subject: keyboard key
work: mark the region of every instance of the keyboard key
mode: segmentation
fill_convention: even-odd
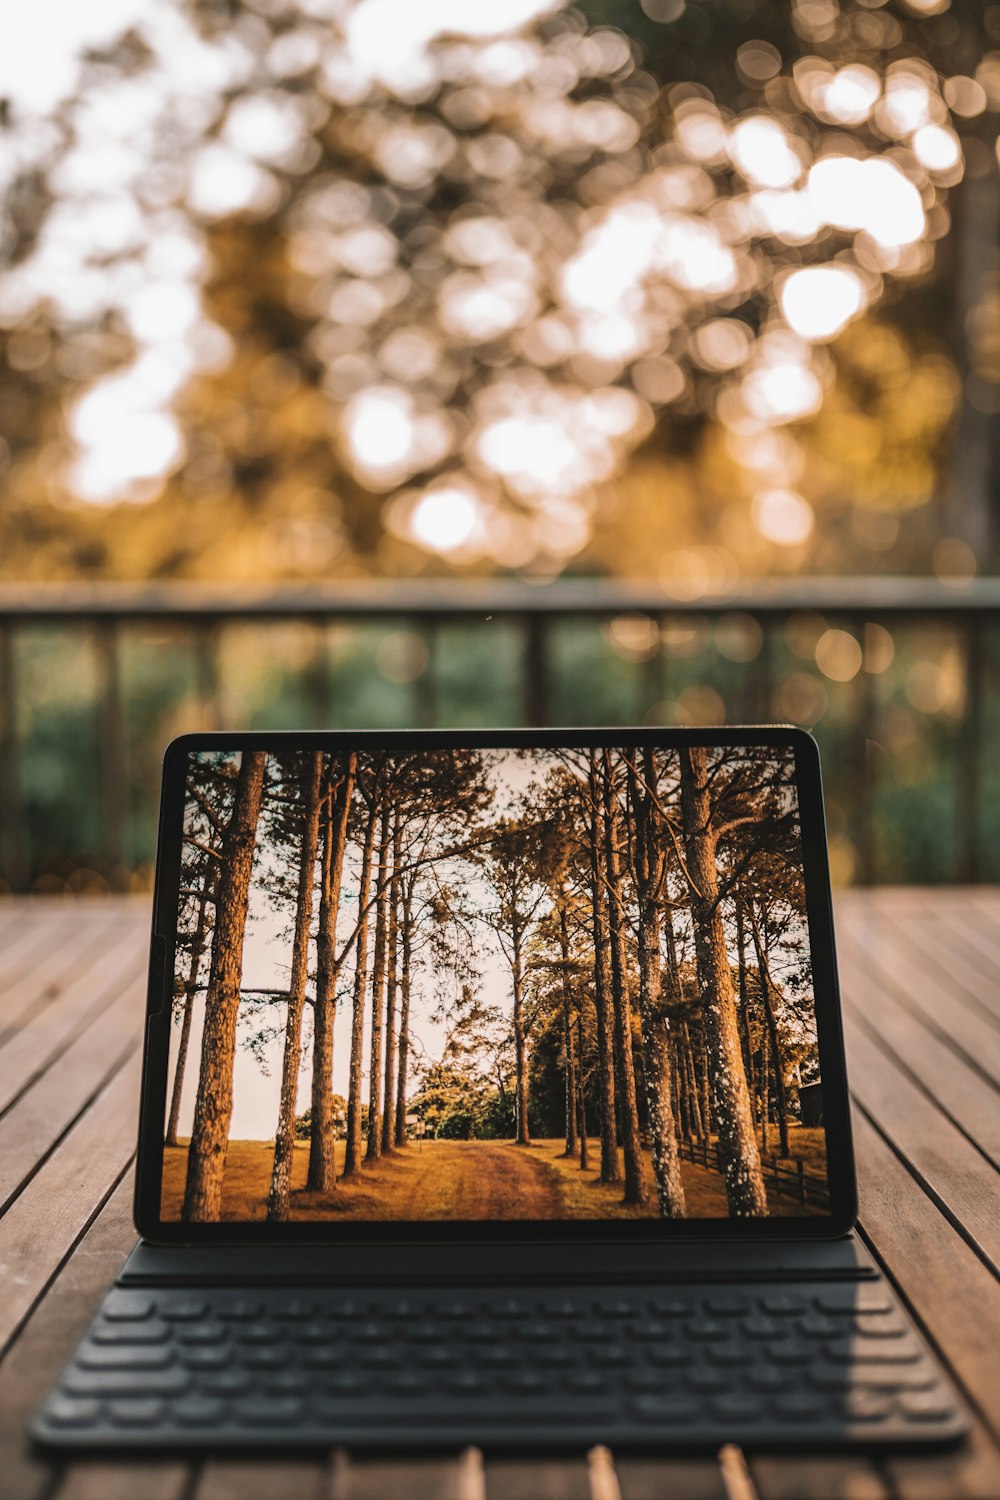
[[[705,1298],[704,1303],[705,1310],[710,1314],[722,1317],[736,1317],[744,1315],[748,1310],[747,1299],[733,1295],[719,1294]]]
[[[810,1364],[820,1356],[819,1346],[791,1339],[783,1341],[776,1341],[766,1346],[765,1352],[771,1362],[784,1366],[800,1366]]]
[[[782,1417],[794,1421],[806,1421],[821,1418],[828,1410],[827,1403],[816,1393],[807,1390],[791,1391],[774,1398],[775,1411]]]
[[[154,1310],[153,1300],[146,1295],[114,1289],[108,1296],[102,1308],[104,1318],[114,1321],[131,1321],[151,1317]]]
[[[221,1400],[209,1398],[200,1395],[181,1398],[171,1405],[171,1413],[180,1426],[213,1427],[221,1423],[225,1414],[225,1408]]]
[[[795,1326],[799,1332],[808,1338],[825,1339],[836,1337],[841,1331],[839,1323],[836,1319],[832,1319],[827,1315],[816,1313],[807,1313],[796,1320]]]
[[[729,1324],[713,1319],[704,1318],[690,1321],[684,1326],[687,1337],[697,1342],[704,1342],[730,1339],[732,1330]]]
[[[168,1326],[157,1317],[141,1321],[123,1321],[98,1324],[88,1335],[93,1343],[103,1345],[152,1345],[165,1343],[171,1334]]]
[[[205,1372],[199,1378],[199,1383],[203,1388],[223,1397],[242,1395],[250,1389],[253,1382],[249,1372],[241,1368],[233,1368],[214,1372]]]
[[[807,1309],[807,1304],[803,1298],[785,1293],[768,1293],[760,1298],[760,1306],[765,1313],[780,1316],[794,1316],[803,1314]]]
[[[846,1338],[829,1341],[825,1346],[826,1354],[830,1361],[837,1363],[856,1364],[875,1362],[886,1364],[913,1364],[921,1359],[922,1351],[913,1339],[897,1340],[893,1339],[885,1340]]]
[[[161,1316],[170,1321],[197,1321],[205,1318],[208,1313],[208,1304],[202,1299],[186,1298],[162,1299],[157,1310]]]
[[[303,1322],[315,1316],[316,1305],[314,1301],[300,1298],[295,1298],[283,1303],[279,1303],[271,1309],[271,1316],[279,1321]]]
[[[818,1311],[835,1315],[853,1315],[860,1311],[875,1315],[886,1315],[896,1310],[896,1304],[891,1295],[882,1288],[876,1285],[834,1289],[815,1295],[814,1305]]]
[[[294,1396],[269,1396],[265,1398],[247,1397],[237,1402],[234,1415],[241,1425],[268,1428],[283,1428],[288,1425],[295,1425],[302,1419],[304,1409],[302,1401]]]
[[[567,1390],[584,1395],[602,1393],[609,1389],[608,1378],[596,1370],[585,1369],[571,1372],[563,1378],[562,1384]]]
[[[392,1394],[410,1397],[418,1397],[425,1394],[429,1394],[436,1389],[426,1377],[419,1373],[411,1370],[394,1371],[387,1376],[384,1383],[384,1389]]]
[[[117,1425],[136,1427],[152,1427],[158,1425],[163,1415],[163,1404],[160,1400],[148,1398],[112,1400],[108,1407],[111,1420]]]
[[[557,1298],[544,1301],[540,1306],[540,1310],[545,1318],[577,1318],[581,1316],[583,1311],[581,1303],[571,1298]]]
[[[175,1336],[179,1343],[194,1345],[213,1345],[226,1343],[228,1336],[228,1331],[223,1324],[215,1322],[204,1322],[190,1325],[182,1324],[177,1328]],[[235,1331],[235,1336],[241,1340],[245,1340],[247,1329],[240,1329]]]
[[[281,1368],[285,1364],[287,1356],[283,1347],[269,1346],[251,1346],[241,1352],[240,1358],[245,1367],[251,1370],[269,1370]]]
[[[957,1414],[954,1404],[942,1390],[938,1389],[924,1392],[907,1392],[902,1394],[899,1399],[900,1408],[909,1419],[923,1423],[930,1423],[950,1420]]]
[[[598,1299],[594,1305],[596,1312],[603,1316],[616,1319],[626,1318],[632,1316],[635,1310],[632,1304],[623,1298],[610,1297]]]
[[[698,1408],[695,1402],[684,1396],[665,1394],[640,1396],[636,1397],[632,1404],[632,1409],[636,1417],[642,1421],[667,1426],[678,1426],[691,1423],[698,1415]]]
[[[578,1356],[578,1351],[561,1344],[553,1344],[552,1346],[532,1352],[531,1357],[541,1368],[550,1369],[560,1369],[572,1367],[576,1363]]]
[[[175,1365],[160,1371],[134,1370],[90,1370],[70,1369],[62,1379],[62,1388],[66,1394],[91,1398],[138,1395],[171,1396],[186,1392],[190,1388],[191,1378],[188,1372]]]
[[[495,1388],[480,1374],[474,1371],[466,1370],[446,1375],[441,1384],[443,1389],[452,1394],[465,1397],[476,1396],[482,1396],[492,1393]]]
[[[264,1322],[255,1322],[246,1324],[234,1331],[234,1337],[241,1344],[266,1346],[280,1341],[282,1334],[275,1325]],[[195,1341],[189,1339],[185,1341]],[[179,1337],[184,1338],[183,1334]]]
[[[732,1392],[715,1396],[709,1403],[711,1411],[722,1420],[736,1422],[754,1422],[760,1419],[763,1409],[763,1404],[760,1398],[754,1394],[741,1392]]]
[[[230,1301],[222,1301],[213,1311],[216,1316],[223,1320],[247,1322],[256,1320],[260,1317],[262,1310],[262,1305],[259,1300],[240,1297]]]
[[[659,1317],[668,1318],[684,1317],[692,1312],[691,1301],[678,1295],[663,1294],[652,1298],[648,1304],[651,1311]]]
[[[754,1314],[743,1319],[741,1326],[744,1333],[753,1340],[767,1340],[786,1337],[796,1326],[787,1319],[779,1318],[764,1314]]]
[[[652,1364],[659,1367],[672,1368],[684,1368],[694,1363],[694,1355],[690,1349],[679,1343],[665,1343],[658,1345],[651,1346],[648,1351],[647,1357]]]
[[[841,1408],[846,1418],[853,1422],[873,1423],[883,1420],[889,1416],[892,1410],[892,1403],[886,1394],[880,1391],[855,1387],[844,1393]]]
[[[227,1368],[233,1358],[227,1349],[216,1347],[193,1347],[180,1349],[181,1362],[185,1368],[193,1372],[214,1371]]]
[[[304,1367],[312,1369],[338,1368],[344,1360],[344,1351],[338,1347],[323,1346],[315,1348],[307,1347],[297,1354],[298,1359]]]
[[[746,1367],[756,1363],[756,1357],[754,1352],[738,1342],[734,1340],[711,1345],[707,1352],[708,1357],[712,1364],[733,1368]]]
[[[621,1344],[600,1345],[588,1350],[586,1358],[591,1365],[597,1368],[624,1368],[630,1364],[634,1356],[632,1351]]]
[[[87,1426],[95,1422],[100,1418],[101,1408],[98,1400],[57,1394],[50,1397],[45,1409],[45,1418],[59,1427]]]
[[[308,1391],[310,1387],[310,1381],[305,1372],[297,1369],[285,1369],[277,1372],[271,1377],[268,1383],[269,1389],[273,1389],[283,1394],[299,1394]]]
[[[518,1371],[502,1377],[502,1386],[505,1391],[518,1396],[530,1396],[539,1395],[545,1392],[547,1388],[547,1382],[541,1375],[533,1371]],[[603,1384],[598,1376],[598,1384]]]
[[[77,1354],[77,1362],[84,1370],[95,1370],[152,1371],[165,1369],[172,1363],[173,1353],[168,1347],[156,1346],[150,1347],[130,1345],[115,1347],[84,1345]]]
[[[535,1323],[528,1323],[518,1330],[518,1339],[527,1344],[548,1344],[558,1336],[552,1324],[539,1322]]]
[[[472,1317],[476,1311],[475,1305],[468,1300],[457,1298],[450,1298],[440,1304],[434,1309],[436,1316],[452,1320],[466,1320]]]
[[[669,1379],[662,1371],[638,1368],[625,1372],[622,1378],[624,1386],[631,1391],[642,1393],[662,1393],[670,1388],[667,1383]]]
[[[369,1373],[350,1368],[334,1372],[324,1378],[323,1382],[324,1390],[332,1394],[345,1397],[354,1397],[366,1395],[372,1390],[372,1380]]]
[[[684,1388],[701,1394],[723,1393],[731,1387],[731,1379],[722,1370],[707,1368],[699,1368],[690,1372],[684,1380]]]
[[[507,1320],[516,1319],[522,1319],[528,1316],[530,1310],[524,1300],[516,1297],[505,1297],[491,1304],[489,1311],[490,1316]]]
[[[660,1319],[650,1319],[643,1322],[636,1322],[630,1325],[629,1331],[632,1338],[640,1342],[658,1342],[671,1339],[677,1331],[676,1323],[664,1321]]]

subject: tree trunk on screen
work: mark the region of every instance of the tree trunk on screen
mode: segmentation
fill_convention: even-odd
[[[591,751],[588,780],[589,800],[589,844],[591,883],[591,899],[594,951],[594,992],[597,1028],[598,1074],[598,1106],[601,1146],[600,1182],[619,1184],[622,1180],[617,1141],[614,1054],[614,1021],[612,1007],[606,905],[602,863],[602,816],[596,752]]]
[[[516,1092],[516,1145],[527,1146],[531,1145],[529,1123],[529,1065],[527,1051],[527,1034],[524,1017],[523,947],[524,929],[515,911],[511,934],[512,956],[513,1023],[515,1050]]]
[[[393,847],[393,874],[389,894],[388,970],[385,1031],[386,1047],[382,1131],[382,1152],[390,1152],[394,1149],[396,1130],[395,1114],[397,1049],[396,1010],[399,979],[399,926],[401,843],[401,826],[398,809],[394,816]]]
[[[564,1075],[565,1103],[565,1156],[570,1157],[575,1156],[577,1129],[576,1115],[577,1103],[575,1053],[571,1011],[571,1002],[569,976],[570,949],[567,912],[564,904],[560,904],[558,913],[559,921],[559,932],[563,1021],[563,1042],[566,1061]]]
[[[375,936],[371,997],[369,1100],[366,1161],[375,1163],[381,1156],[383,1034],[383,997],[386,974],[386,953],[388,922],[388,892],[391,861],[390,804],[387,798],[384,804],[380,824],[379,855]]]
[[[587,1134],[588,1127],[586,1109],[584,1070],[584,1044],[582,1010],[582,995],[577,1006],[577,1026],[578,1058],[577,1081],[579,1116],[578,1120],[580,1147],[579,1159],[580,1171],[589,1170],[589,1152]]]
[[[193,1018],[194,1003],[208,931],[208,905],[213,900],[212,889],[215,883],[218,861],[210,860],[205,871],[195,930],[193,937],[188,976],[185,986],[184,1005],[165,1144],[171,1146],[178,1146],[179,1117]]]
[[[682,816],[686,859],[692,885],[692,913],[699,972],[704,991],[703,1012],[711,1070],[716,1123],[725,1176],[729,1210],[732,1217],[766,1216],[767,1202],[743,1062],[732,979],[721,914],[718,882],[716,841],[707,775],[707,753],[703,747],[687,746],[680,750]]]
[[[413,894],[416,877],[412,873],[405,882],[403,900],[401,930],[401,984],[395,1143],[398,1148],[407,1143],[407,1127],[406,1120],[408,1083],[409,1035],[412,971],[413,911]]]
[[[211,1222],[219,1220],[233,1100],[233,1069],[241,984],[243,952],[257,825],[263,797],[266,757],[264,751],[243,751],[237,779],[232,814],[223,839],[209,983],[206,1001],[199,1082],[189,1154],[182,1218],[190,1222]]]
[[[628,1204],[644,1204],[648,1197],[639,1132],[633,1045],[631,1005],[625,975],[622,926],[621,889],[622,884],[618,843],[620,831],[610,751],[603,750],[604,789],[604,846],[605,868],[608,887],[608,914],[611,979],[614,1013],[615,1041],[621,1085],[621,1106],[619,1120],[622,1138],[625,1173],[623,1201]]]
[[[313,891],[318,845],[323,754],[318,751],[312,754],[303,769],[305,788],[296,909],[278,1117],[268,1207],[268,1220],[283,1221],[288,1218],[291,1177],[295,1138],[295,1113],[301,1057],[301,1032],[308,972],[308,955],[313,904]]]
[[[337,974],[336,935],[348,828],[356,775],[357,757],[352,753],[345,768],[342,782],[331,799],[324,840],[317,952],[317,981],[314,1011],[314,1028],[310,1147],[307,1186],[310,1191],[331,1192],[336,1186],[334,1125],[332,1107],[333,1056]]]
[[[741,1030],[744,1059],[749,1096],[752,1103],[756,1094],[756,1085],[751,1027],[750,1007],[747,982],[746,967],[745,918],[742,899],[738,896],[735,903],[737,934],[737,945]]]
[[[377,802],[373,797],[365,827],[358,904],[359,931],[357,940],[355,974],[352,1009],[351,1045],[345,1154],[344,1178],[355,1177],[360,1170],[362,1150],[362,1109],[361,1096],[363,1077],[363,1037],[368,975],[368,944],[369,920],[365,910],[369,901],[375,836],[379,816]]]
[[[660,904],[666,881],[666,853],[653,796],[657,773],[652,750],[647,748],[642,761],[644,788],[634,772],[631,778],[633,821],[636,832],[635,866],[639,901],[639,992],[645,1080],[654,1173],[661,1217],[685,1217],[686,1206],[677,1147],[676,1092],[672,1087],[672,1077],[677,1073],[674,1049],[663,1012]]]
[[[787,1158],[790,1154],[789,1145],[787,1106],[784,1079],[784,1062],[778,1030],[774,1002],[774,987],[770,976],[769,961],[757,918],[751,908],[749,914],[752,936],[758,964],[758,972],[772,1059],[775,1090],[775,1106],[778,1118],[781,1157]]]

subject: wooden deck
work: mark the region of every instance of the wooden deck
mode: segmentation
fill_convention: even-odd
[[[25,1421],[60,1368],[133,1242],[130,1165],[136,1125],[148,913],[145,901],[0,901],[0,1337],[0,1489],[7,1500],[448,1500],[862,1500],[1000,1500],[1000,890],[886,890],[846,892],[839,900],[839,935],[861,1187],[863,1232],[968,1397],[978,1418],[972,1441],[955,1455],[879,1459],[747,1455],[747,1467],[710,1458],[616,1459],[603,1449],[570,1461],[483,1461],[475,1451],[442,1460],[360,1461],[338,1452],[328,1462],[82,1463],[60,1470],[35,1457],[24,1440]]]

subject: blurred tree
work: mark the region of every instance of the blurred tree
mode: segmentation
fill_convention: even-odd
[[[115,16],[74,22],[42,77],[40,39],[10,97],[0,387],[8,469],[0,532],[7,576],[320,576],[449,568],[689,573],[695,583],[773,567],[884,565],[885,554],[922,569],[949,528],[981,552],[992,545],[990,416],[1000,405],[990,314],[996,299],[996,111],[1000,104],[1000,7],[969,0],[797,0],[787,9],[737,0],[505,0],[486,11],[445,0],[268,0],[267,4],[123,3]],[[948,448],[962,392],[949,513]],[[898,514],[919,517],[901,539]]]

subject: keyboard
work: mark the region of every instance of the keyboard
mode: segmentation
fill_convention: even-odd
[[[603,1441],[615,1448],[700,1447],[729,1442],[768,1448],[950,1442],[968,1430],[961,1405],[890,1290],[878,1281],[787,1286],[769,1284],[640,1286],[520,1290],[477,1288],[456,1294],[432,1288],[343,1290],[321,1287],[113,1289],[35,1421],[32,1435],[45,1446],[80,1449],[327,1448],[335,1444],[390,1450],[477,1444],[483,1448],[580,1447]]]

